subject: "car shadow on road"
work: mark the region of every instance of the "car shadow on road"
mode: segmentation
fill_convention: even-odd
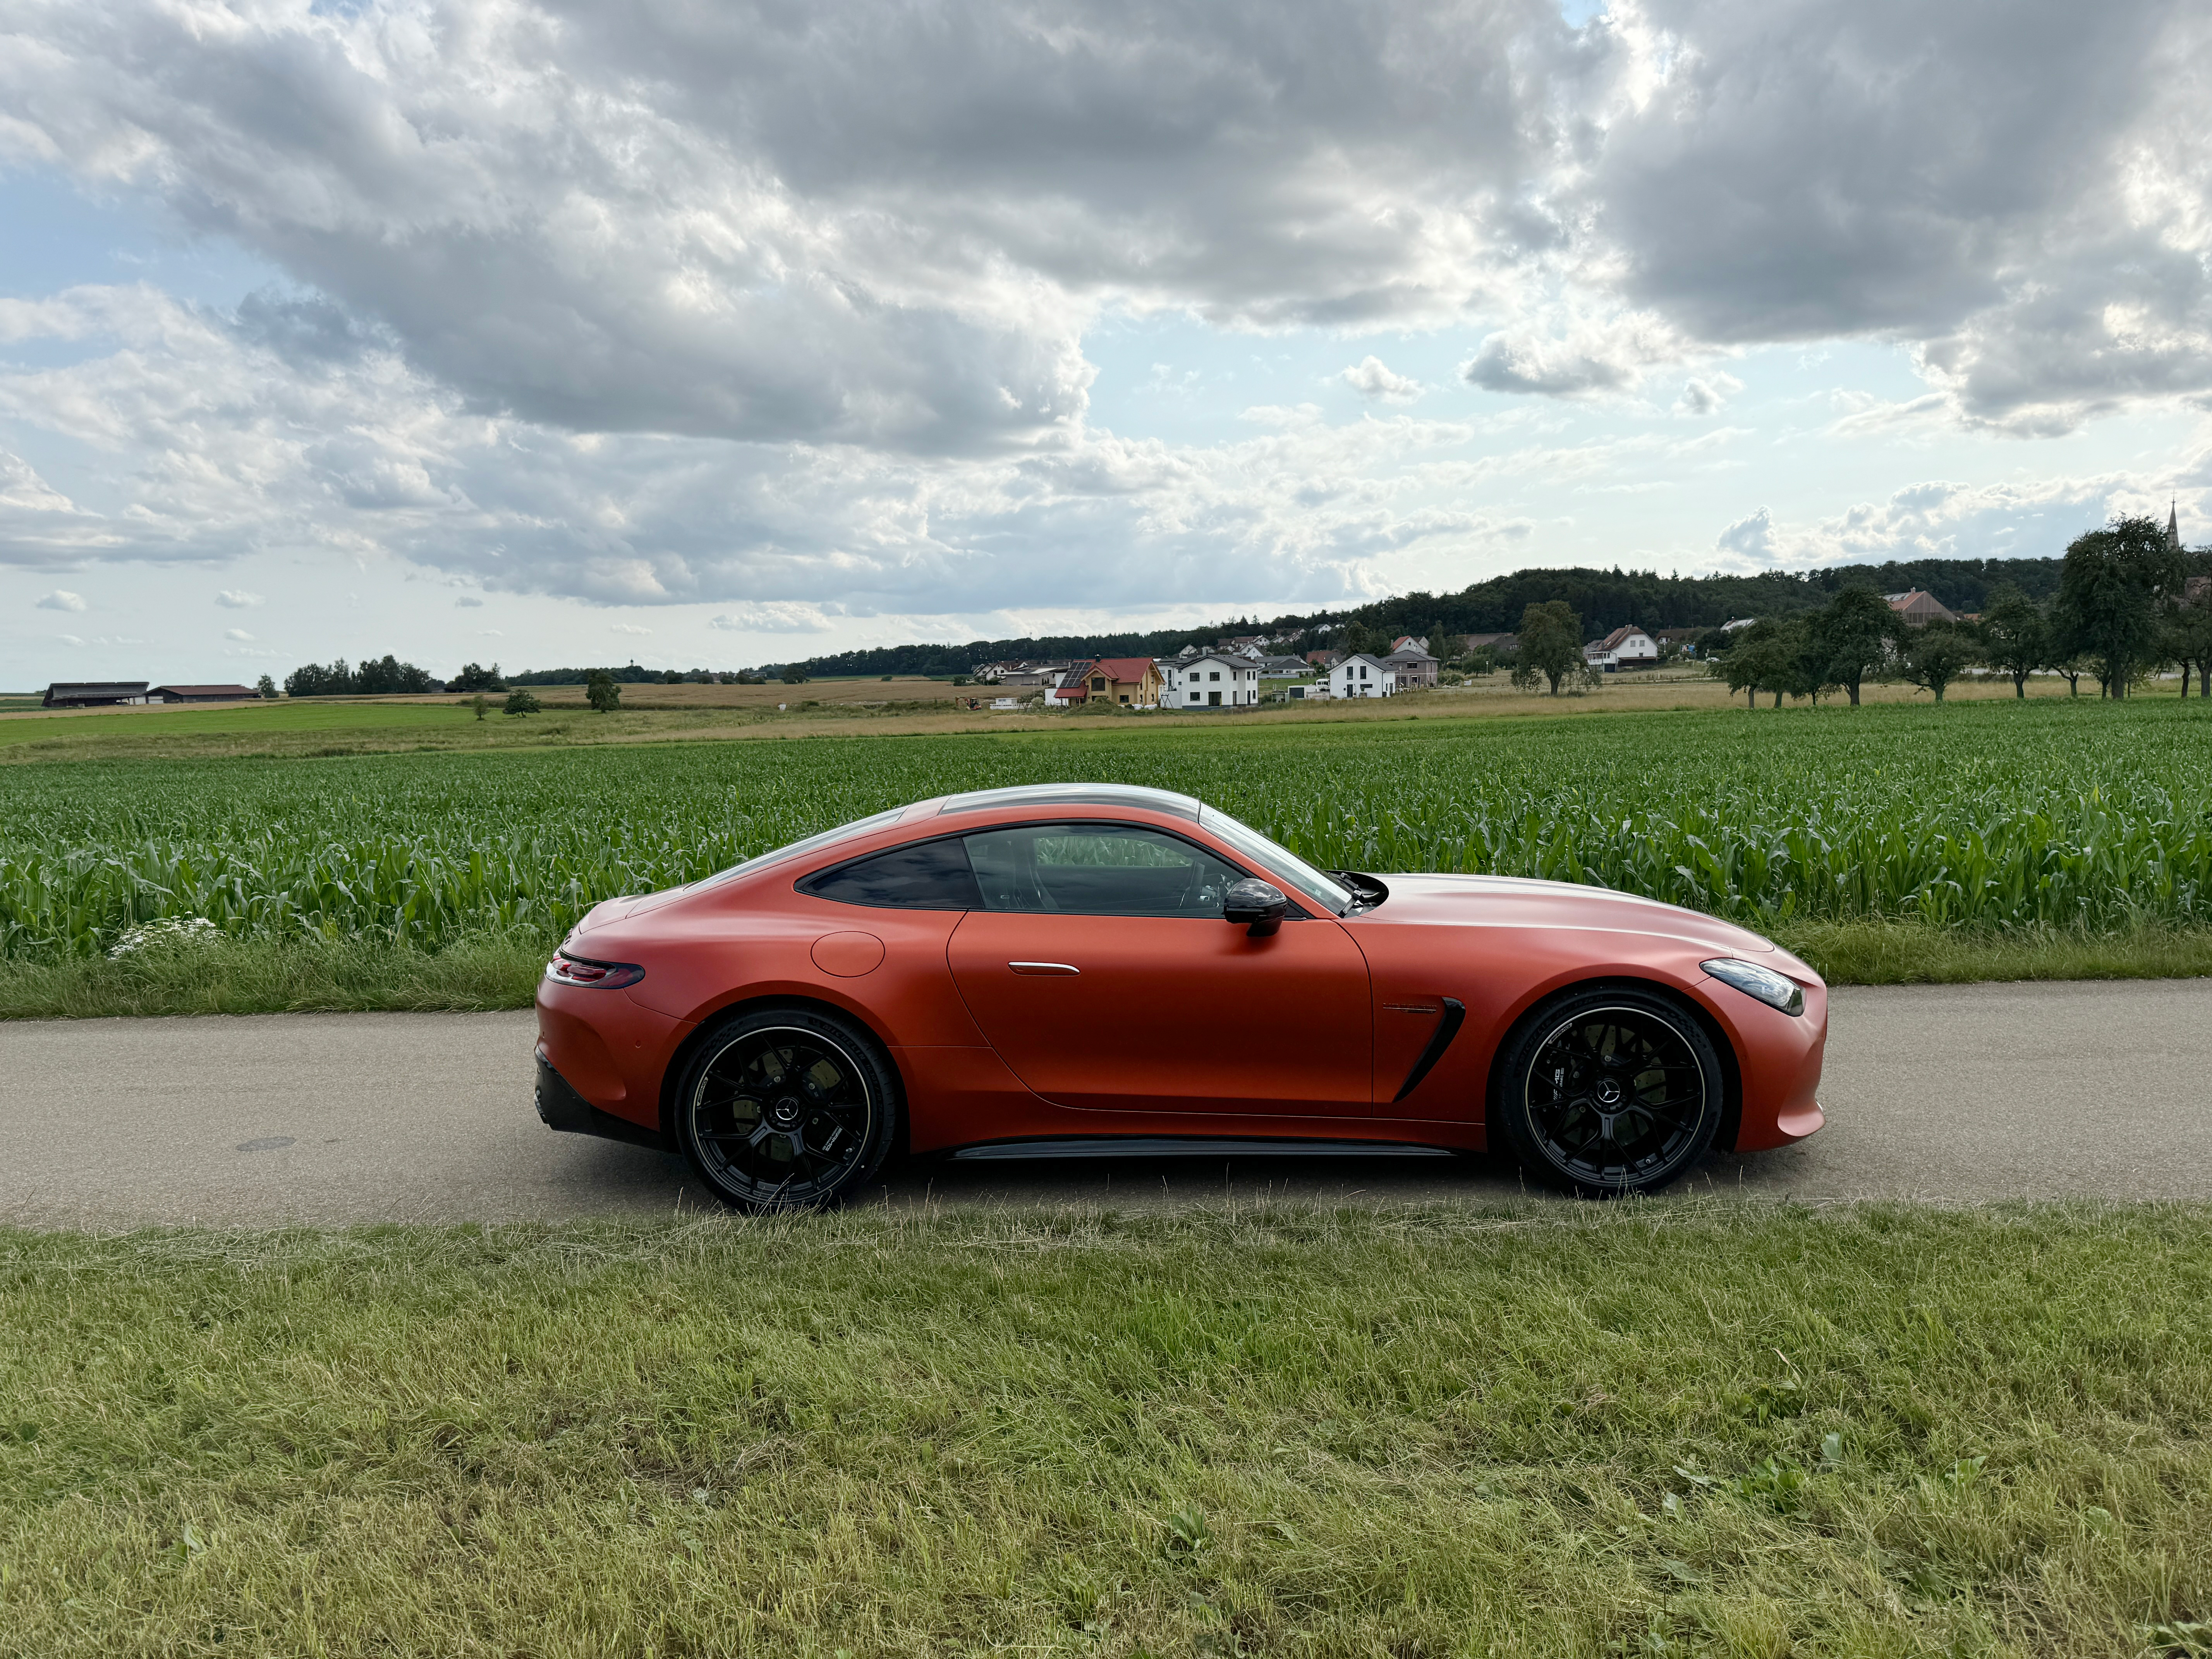
[[[1040,1158],[1006,1161],[931,1157],[903,1160],[850,1201],[852,1206],[997,1208],[1080,1206],[1156,1212],[1225,1204],[1285,1203],[1322,1206],[1504,1202],[1559,1195],[1528,1176],[1506,1156],[1484,1153],[1450,1157],[1159,1157]],[[601,1142],[592,1149],[602,1193],[623,1210],[715,1210],[719,1206],[681,1158]],[[1668,1198],[1784,1196],[1757,1157],[1713,1154],[1664,1193]]]

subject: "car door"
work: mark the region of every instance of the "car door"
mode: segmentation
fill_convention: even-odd
[[[1298,1116],[1366,1115],[1370,1103],[1372,1012],[1364,957],[1332,916],[1287,917],[1273,934],[1257,937],[1221,918],[1225,885],[1249,874],[1193,842],[1149,826],[1093,821],[991,829],[964,836],[984,908],[969,913],[952,934],[947,954],[957,987],[988,1040],[1028,1088],[1057,1104],[1082,1109]]]

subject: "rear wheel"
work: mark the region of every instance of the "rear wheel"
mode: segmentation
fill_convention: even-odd
[[[1600,987],[1567,994],[1539,1009],[1510,1042],[1501,1066],[1497,1122],[1522,1164],[1536,1177],[1587,1196],[1615,1196],[1656,1190],[1676,1178],[1711,1147],[1726,1104],[1720,1057],[1698,1021],[1673,997],[1641,988]]]
[[[811,1208],[832,1204],[864,1186],[883,1166],[895,1142],[898,1100],[896,1074],[872,1036],[851,1020],[811,1008],[761,1009],[729,1019],[712,1033],[688,1065],[677,1096],[674,1129],[678,1145],[700,1176],[728,1204],[751,1212]]]

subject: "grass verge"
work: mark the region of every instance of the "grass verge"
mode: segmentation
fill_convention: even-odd
[[[0,1018],[51,1018],[327,1011],[471,1011],[529,1006],[552,945],[531,934],[470,938],[434,953],[370,938],[225,940],[222,944],[155,948],[114,960],[97,957],[46,962],[11,959],[0,963]]]
[[[2194,977],[2212,975],[2212,929],[2149,925],[2108,933],[2047,927],[1999,931],[1936,928],[1905,921],[1862,921],[1802,924],[1777,931],[1777,941],[1802,957],[1833,985],[1873,985],[2014,981]]]
[[[528,1007],[553,940],[519,934],[470,939],[434,953],[366,939],[226,941],[218,945],[155,949],[124,958],[0,962],[0,1019],[338,1011],[469,1011]],[[2181,977],[2212,975],[2212,931],[2146,927],[2120,934],[2075,933],[2057,929],[1990,933],[1875,921],[1802,926],[1782,933],[1778,939],[1838,985]]]
[[[1654,1204],[1572,1211],[1222,1212],[1137,1220],[1100,1214],[850,1214],[795,1222],[315,1233],[0,1234],[0,1652],[46,1656],[405,1652],[457,1655],[1083,1653],[1957,1655],[2125,1656],[2179,1650],[2212,1609],[2212,1213],[2197,1207],[1829,1210]]]

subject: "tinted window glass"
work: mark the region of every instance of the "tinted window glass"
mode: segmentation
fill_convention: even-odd
[[[1345,886],[1249,826],[1209,806],[1202,810],[1201,821],[1206,828],[1270,874],[1271,878],[1281,879],[1334,914],[1342,915],[1353,903],[1354,895]]]
[[[1146,916],[1221,917],[1226,887],[1245,873],[1187,842],[1139,826],[1108,823],[1028,825],[974,834],[964,838],[984,908],[994,910]]]
[[[881,908],[966,909],[981,908],[976,882],[961,840],[951,838],[904,846],[811,876],[799,884],[801,891],[836,902]]]

